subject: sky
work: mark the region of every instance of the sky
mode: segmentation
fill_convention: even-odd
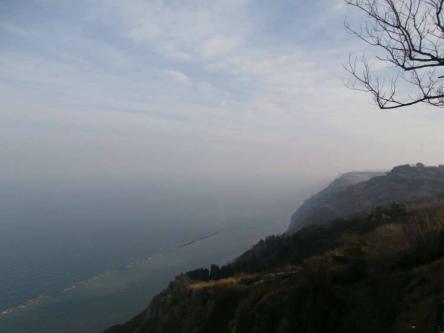
[[[198,0],[28,0],[24,1],[0,0],[0,180],[3,190],[21,195],[35,191],[103,191],[108,188],[130,190],[136,188],[159,193],[173,193],[180,190],[188,197],[198,193],[224,193],[225,197],[242,192],[249,196],[268,191],[272,195],[323,181],[343,172],[354,170],[385,170],[399,164],[422,162],[426,164],[444,164],[442,154],[444,143],[444,111],[421,106],[393,111],[379,111],[366,94],[350,90],[344,84],[348,77],[343,67],[350,53],[360,53],[366,49],[364,45],[344,31],[344,19],[359,20],[359,16],[340,1],[326,0],[228,0],[220,1]]]

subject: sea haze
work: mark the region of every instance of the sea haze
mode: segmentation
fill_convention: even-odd
[[[288,224],[290,214],[307,194],[310,189],[288,190],[281,188],[280,195],[275,191],[265,194],[258,189],[238,190],[231,194],[203,189],[151,191],[136,186],[82,190],[54,190],[7,188],[2,191],[0,230],[0,322],[0,332],[97,332],[113,324],[125,321],[147,306],[151,297],[160,291],[177,274],[186,270],[215,263],[222,264],[232,259],[260,239],[270,234],[283,232]]]

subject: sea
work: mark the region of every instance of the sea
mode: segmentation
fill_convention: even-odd
[[[154,200],[155,204],[150,204],[149,197],[138,194],[60,193],[35,193],[25,198],[19,193],[3,195],[0,205],[0,333],[98,333],[113,325],[127,321],[147,307],[152,297],[159,293],[177,274],[199,267],[206,267],[213,263],[221,265],[231,261],[265,236],[283,233],[288,224],[291,210],[299,204],[303,195],[286,198],[284,203],[275,201],[264,204],[264,200],[244,205],[240,202],[233,206],[212,205],[213,200],[208,196],[182,202],[169,199],[166,205]]]

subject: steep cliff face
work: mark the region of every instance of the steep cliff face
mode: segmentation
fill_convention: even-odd
[[[413,202],[424,201],[444,195],[444,167],[427,167],[421,164],[414,166],[405,165],[396,167],[386,174],[376,173],[351,173],[343,175],[337,179],[325,189],[309,199],[293,214],[288,232],[293,233],[303,227],[312,224],[321,223],[333,219],[347,217],[357,213],[367,212],[376,207],[387,205],[394,202]]]
[[[110,329],[105,333],[229,333],[244,333],[302,332],[307,333],[410,332],[415,325],[415,332],[433,332],[440,323],[441,305],[444,295],[444,204],[435,204],[415,207],[400,205],[375,210],[370,214],[305,228],[292,235],[273,237],[261,242],[233,263],[221,268],[226,276],[214,277],[203,274],[202,279],[197,278],[203,271],[182,274],[163,292],[155,298],[148,309],[128,323]]]

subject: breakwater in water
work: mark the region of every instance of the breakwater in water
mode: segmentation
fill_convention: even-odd
[[[84,288],[95,283],[98,283],[106,277],[126,270],[130,270],[142,265],[146,264],[154,260],[165,256],[174,252],[185,248],[219,235],[220,231],[216,231],[176,245],[163,251],[153,254],[148,255],[144,257],[119,266],[113,269],[108,270],[72,284],[56,291],[43,293],[35,297],[29,299],[17,305],[3,309],[0,309],[0,320],[4,317],[6,317],[17,312],[45,302],[46,301],[59,295],[70,293],[78,289]]]

